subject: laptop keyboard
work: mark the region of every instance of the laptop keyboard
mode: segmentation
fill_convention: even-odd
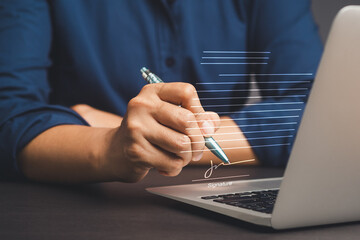
[[[202,199],[207,200],[211,200],[215,202],[229,205],[242,208],[269,214],[272,213],[277,195],[278,193],[278,189],[274,190],[267,190],[247,192],[235,193],[201,197]]]

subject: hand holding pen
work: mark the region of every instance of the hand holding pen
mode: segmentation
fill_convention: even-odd
[[[226,155],[216,141],[210,136],[207,135],[209,134],[205,131],[209,128],[209,125],[207,121],[203,120],[205,126],[202,126],[203,134],[204,134],[205,146],[216,156],[220,159],[223,163],[228,164],[230,163],[227,156]],[[144,67],[141,70],[142,75],[145,80],[150,84],[157,83],[163,83],[163,82],[158,76],[153,73],[148,69]],[[200,108],[195,110],[190,108],[191,111],[198,116],[200,115],[198,114],[203,114],[205,113],[202,107]],[[200,119],[204,116],[206,117],[206,115],[200,116]],[[197,120],[199,124],[202,120]],[[198,104],[199,108],[202,104]],[[211,114],[214,116],[214,113]],[[191,106],[189,107],[193,107],[195,106]]]
[[[185,83],[178,82],[174,83],[168,83],[148,84],[144,86],[138,95],[129,101],[126,113],[119,128],[112,129],[107,141],[111,143],[106,155],[106,168],[121,178],[118,180],[129,182],[135,182],[141,180],[148,172],[152,168],[156,169],[162,174],[168,176],[174,176],[179,174],[184,166],[191,161],[197,161],[202,158],[205,147],[205,143],[204,136],[210,137],[220,126],[220,118],[216,113],[210,112],[205,112],[202,107],[195,89],[191,84]]]

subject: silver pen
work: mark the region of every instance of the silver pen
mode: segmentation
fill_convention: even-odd
[[[229,164],[230,163],[227,156],[226,155],[222,149],[215,140],[211,137],[204,137],[205,142],[205,146],[216,156],[223,162],[227,164]],[[156,83],[163,83],[163,82],[158,76],[153,73],[148,69],[144,67],[140,70],[141,72],[143,77],[149,84]]]

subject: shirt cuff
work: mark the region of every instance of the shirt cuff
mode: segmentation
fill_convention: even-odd
[[[17,156],[19,153],[30,141],[43,132],[53,127],[60,125],[82,125],[89,126],[89,124],[78,114],[70,109],[59,106],[55,106],[48,109],[36,110],[16,117],[8,121],[2,126],[1,137],[3,139],[8,139],[4,142],[3,147],[0,151],[4,153],[4,159],[1,160],[6,162],[2,164],[3,168],[0,175],[8,179],[15,179],[24,178],[17,161]]]

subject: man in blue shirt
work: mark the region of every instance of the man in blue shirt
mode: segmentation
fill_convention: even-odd
[[[309,1],[263,0],[238,1],[222,0],[143,1],[139,0],[118,1],[60,0],[56,1],[22,0],[9,0],[0,2],[0,174],[2,178],[25,177],[33,180],[62,182],[117,181],[133,182],[142,179],[152,167],[165,175],[177,175],[190,160],[209,159],[213,156],[204,149],[203,136],[212,135],[220,144],[231,159],[246,159],[255,157],[264,164],[278,166],[286,163],[291,147],[321,54],[322,46],[311,14]],[[139,71],[142,66],[148,67],[168,83],[145,86]],[[251,91],[250,85],[255,79],[263,100],[253,105],[246,102]]]

